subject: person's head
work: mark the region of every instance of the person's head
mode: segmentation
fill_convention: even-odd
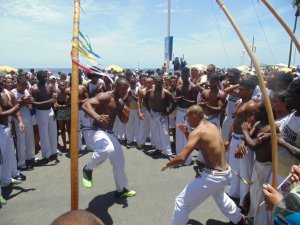
[[[189,82],[190,72],[189,68],[185,67],[183,69],[182,67],[181,74],[181,78],[183,82],[184,83],[188,83]]]
[[[170,87],[172,88],[176,88],[177,84],[177,80],[175,76],[171,76],[170,79]]]
[[[300,96],[300,78],[298,78],[290,83],[287,89],[286,101],[290,109],[296,109],[299,113],[300,109],[300,100],[299,102]]]
[[[23,94],[28,87],[28,85],[26,77],[23,75],[19,75],[17,78],[17,90],[18,92]]]
[[[275,81],[275,90],[277,91],[282,90],[286,90],[289,85],[293,80],[293,75],[291,73],[287,73],[287,74],[281,71],[278,71],[274,73]]]
[[[37,72],[37,78],[39,83],[42,84],[46,84],[47,82],[47,73],[44,71],[41,70]]]
[[[60,73],[59,75],[61,80],[66,80],[67,79],[67,75],[64,73]]]
[[[144,81],[144,85],[146,88],[147,89],[151,89],[153,85],[153,78],[149,77],[146,77]]]
[[[192,67],[191,70],[191,78],[196,79],[197,79],[198,75],[199,77],[199,72],[197,68],[196,67]]]
[[[6,78],[1,76],[0,77],[0,92],[2,92],[2,91],[5,87]]]
[[[272,107],[275,112],[277,116],[278,118],[282,112],[288,114],[288,106],[286,102],[286,91],[284,90],[280,90],[282,91],[276,91],[272,94],[274,95],[270,97]]]
[[[155,88],[162,88],[163,84],[163,78],[160,76],[156,76],[154,79]]]
[[[94,74],[91,75],[91,81],[94,85],[95,84],[97,83],[99,79],[99,75],[98,75],[94,73]],[[108,78],[108,80],[109,80],[109,79]]]
[[[13,82],[11,77],[7,77],[6,79],[5,88],[10,91],[11,89],[12,91],[13,86]]]
[[[194,106],[191,106],[187,109],[185,118],[191,127],[194,128],[198,126],[200,122],[204,117],[204,112],[201,106],[197,105],[192,105]]]
[[[131,89],[132,87],[132,89],[136,87],[136,85],[137,81],[135,76],[131,76],[129,81],[130,87]]]
[[[56,77],[54,75],[50,75],[52,76],[49,76],[49,83],[51,84],[55,84],[56,82]]]
[[[216,89],[218,88],[220,84],[220,80],[218,79],[220,79],[218,75],[217,74],[213,74],[213,76],[212,74],[209,80],[209,85],[210,89]]]
[[[262,125],[264,125],[268,124],[268,116],[266,108],[262,102],[257,109],[253,112],[254,120],[257,121],[255,122],[260,121]]]
[[[238,89],[239,91],[238,93],[239,97],[244,98],[250,98],[252,96],[253,92],[257,85],[257,83],[255,79],[254,79],[249,75],[250,76],[246,76],[241,80],[240,80]]]
[[[226,76],[230,84],[234,85],[235,84],[239,83],[240,77],[241,77],[241,73],[240,70],[239,70],[235,68],[231,68],[233,69],[228,69],[227,74]]]
[[[126,78],[118,78],[115,83],[116,88],[115,90],[118,96],[120,96],[122,98],[126,96],[129,86],[129,84]]]
[[[58,83],[58,87],[61,92],[63,92],[66,88],[66,81],[62,80],[59,80]]]
[[[104,225],[104,223],[97,217],[93,214],[87,211],[78,209],[80,210],[73,210],[65,213],[60,216],[53,221],[50,225]]]
[[[215,73],[216,69],[215,65],[214,64],[210,64],[207,66],[206,73],[208,77]]]
[[[270,90],[275,90],[276,86],[276,80],[274,75],[269,75],[265,77],[265,81],[266,87]]]

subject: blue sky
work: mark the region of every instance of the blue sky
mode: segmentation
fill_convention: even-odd
[[[94,50],[104,58],[98,60],[102,65],[117,64],[125,68],[136,68],[139,62],[140,68],[161,67],[164,60],[164,38],[167,34],[167,0],[81,0],[81,6],[84,11],[80,15],[80,30],[90,38]],[[8,1],[0,0],[0,65],[8,65],[20,68],[37,67],[42,68],[65,67],[71,67],[70,54],[73,25],[73,0],[12,0]],[[251,64],[246,52],[242,58],[244,48],[224,14],[219,8],[215,0],[172,0],[171,33],[174,37],[173,51],[175,56],[180,56],[184,55],[189,65],[198,63],[205,64],[213,63],[218,66],[233,67],[243,64]],[[250,44],[255,35],[256,54],[260,63],[274,64],[279,63],[287,63],[290,39],[286,32],[261,2],[254,0],[224,0],[225,4],[232,14]],[[292,0],[268,0],[292,29],[293,27],[295,10],[291,5]],[[295,64],[300,64],[300,56],[296,53]],[[300,26],[295,36],[300,37]],[[294,54],[291,62],[294,63]]]

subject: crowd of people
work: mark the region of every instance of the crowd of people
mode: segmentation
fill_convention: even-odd
[[[216,65],[210,64],[205,70],[183,66],[180,70],[168,73],[162,69],[143,71],[144,70],[105,71],[93,66],[89,72],[79,70],[79,114],[78,151],[93,151],[91,158],[83,168],[83,184],[87,189],[93,186],[93,169],[108,159],[112,162],[117,197],[133,197],[136,191],[129,190],[121,142],[128,148],[145,149],[146,140],[151,142],[152,154],[170,160],[162,170],[176,166],[198,164],[201,176],[190,183],[176,198],[173,219],[173,224],[187,224],[189,213],[211,194],[222,212],[235,224],[248,224],[249,219],[255,225],[268,224],[267,204],[260,205],[264,201],[263,184],[270,182],[272,170],[272,154],[269,123],[263,97],[254,72],[243,74],[236,68],[217,70]],[[0,78],[0,170],[2,187],[21,183],[27,178],[20,171],[33,169],[36,163],[47,163],[57,160],[58,155],[69,150],[67,141],[70,137],[71,112],[71,76],[61,73],[54,75],[48,70],[35,72],[32,68],[29,72],[20,71]],[[264,78],[278,128],[278,143],[281,154],[287,158],[298,159],[300,151],[300,80],[296,74],[272,70],[264,70]],[[230,183],[228,195],[224,192],[224,187]],[[0,205],[7,203],[0,193]],[[34,157],[40,150],[42,158],[38,160]],[[194,150],[197,155],[196,161],[192,157]],[[60,135],[63,144],[57,143]],[[84,140],[86,148],[82,148]]]

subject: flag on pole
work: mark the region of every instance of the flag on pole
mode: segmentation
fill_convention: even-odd
[[[169,61],[172,60],[173,50],[173,36],[168,36],[166,37],[165,38],[165,61]]]

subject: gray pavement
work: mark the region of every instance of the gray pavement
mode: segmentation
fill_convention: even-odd
[[[115,187],[112,172],[112,167],[109,160],[94,170],[93,176],[94,180],[94,187],[90,189],[86,189],[81,185],[82,173],[82,168],[90,158],[92,153],[88,153],[79,157],[79,208],[88,210],[100,218],[107,225],[138,225],[142,224],[149,225],[166,225],[171,223],[175,197],[185,186],[190,181],[195,178],[195,166],[187,166],[169,170],[163,172],[159,171],[168,159],[157,157],[153,157],[150,150],[127,149],[123,147],[126,160],[126,170],[129,181],[129,187],[137,192],[136,196],[128,199],[116,200],[114,196]],[[37,167],[32,171],[28,171],[22,172],[27,176],[27,180],[20,185],[3,189],[3,193],[8,201],[7,205],[0,209],[0,225],[48,225],[57,217],[70,209],[70,159],[68,154],[64,154],[58,158],[60,162],[56,164],[52,162],[46,165]],[[209,198],[191,213],[189,224],[198,225],[221,225],[227,224],[228,220],[221,213],[212,198]]]

